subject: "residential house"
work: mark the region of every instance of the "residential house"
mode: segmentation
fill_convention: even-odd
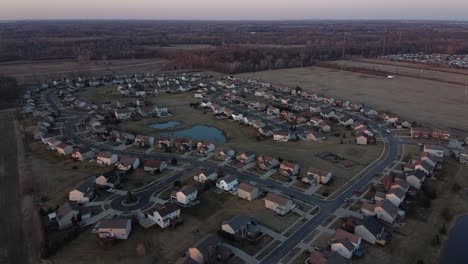
[[[422,170],[413,170],[411,171],[405,172],[405,178],[409,185],[414,188],[419,189],[420,189],[425,180],[426,175],[425,174]]]
[[[374,137],[369,135],[365,133],[358,133],[356,136],[356,143],[359,145],[365,145],[375,143],[375,141]]]
[[[165,228],[171,225],[172,222],[180,218],[180,209],[178,205],[174,203],[169,203],[162,206],[163,207],[158,207],[154,209],[147,215],[149,219],[150,219],[156,222],[161,228]]]
[[[242,164],[247,164],[254,161],[255,159],[255,153],[251,151],[245,151],[247,152],[240,153],[236,158],[237,161]]]
[[[71,203],[67,201],[55,211],[56,219],[59,228],[63,228],[72,225],[73,221],[72,219],[75,218],[75,221],[76,220],[79,214],[79,210],[77,206],[73,203]]]
[[[77,148],[73,150],[71,154],[72,158],[72,159],[80,161],[89,160],[94,158],[95,157],[95,153],[94,152],[91,148],[85,147],[83,148]]]
[[[46,139],[46,144],[48,144],[48,145],[51,150],[56,150],[57,146],[63,142],[57,138],[53,137],[51,137]]]
[[[355,251],[359,249],[361,244],[361,238],[356,235],[339,228],[334,235],[330,238],[329,243],[331,246],[331,250],[338,253],[342,256],[347,259],[351,259],[354,255]]]
[[[325,118],[329,119],[334,117],[335,112],[334,110],[329,108],[324,108],[326,109],[322,109],[322,112],[321,110],[320,115],[324,118]]]
[[[342,256],[337,252],[330,252],[320,251],[316,249],[314,249],[310,254],[307,260],[306,259],[306,264],[351,264],[350,260],[345,258]]]
[[[265,137],[270,137],[274,135],[274,128],[272,126],[268,125],[258,128],[258,130],[259,134]]]
[[[173,145],[174,141],[172,139],[162,138],[157,141],[157,147],[160,149],[164,149],[171,148]]]
[[[402,203],[405,198],[406,194],[406,192],[399,188],[391,188],[387,193],[385,197],[385,198],[391,202],[397,207]]]
[[[400,189],[406,193],[409,189],[409,185],[407,181],[402,179],[395,179],[395,182],[392,183],[390,189],[396,188]]]
[[[151,160],[145,160],[143,165],[144,171],[151,173],[159,173],[163,171],[167,166],[167,162],[162,160],[157,160],[153,159]]]
[[[261,233],[260,228],[254,220],[244,214],[240,214],[233,217],[227,221],[224,221],[221,226],[221,231],[226,233],[236,240],[240,240],[246,238],[246,237],[252,239],[257,239]]]
[[[184,151],[184,152],[192,150],[193,146],[193,144],[191,140],[186,138],[178,138],[174,140],[174,145],[176,149],[180,151]]]
[[[265,198],[265,207],[274,211],[278,214],[281,215],[285,215],[289,213],[295,206],[295,203],[291,200],[279,195],[269,192]]]
[[[128,120],[132,117],[133,113],[133,111],[127,110],[123,110],[119,111],[115,110],[114,112],[116,119],[121,120]]]
[[[140,162],[139,158],[136,157],[124,156],[120,158],[120,160],[117,164],[117,169],[124,171],[134,170],[139,167],[140,163]]]
[[[346,115],[341,118],[340,119],[339,121],[341,125],[346,126],[350,126],[354,123],[354,119],[350,116]]]
[[[425,160],[421,161],[419,161],[415,163],[415,169],[424,171],[425,174],[428,175],[432,174],[434,172],[435,168],[436,167],[429,162]]]
[[[190,248],[188,250],[185,257],[180,258],[175,264],[198,264],[221,263],[228,263],[233,256],[233,252],[228,247],[224,246],[221,240],[216,235],[212,235],[201,242],[198,246]]]
[[[225,191],[229,192],[233,192],[237,191],[238,183],[239,185],[237,177],[233,175],[228,175],[224,177],[217,180],[216,185],[219,188]]]
[[[183,187],[178,191],[174,191],[171,195],[171,199],[172,199],[176,200],[179,204],[187,206],[197,199],[198,191],[196,187],[192,185],[188,185]]]
[[[385,245],[388,239],[388,235],[385,231],[383,224],[379,222],[376,218],[372,216],[366,217],[355,226],[354,231],[355,235],[359,236],[363,240],[368,242],[372,244],[376,244]]]
[[[99,238],[111,238],[123,240],[127,239],[131,232],[132,228],[132,226],[131,219],[103,219],[105,220],[101,220],[98,224],[98,234]]]
[[[61,143],[57,145],[56,149],[59,154],[64,156],[67,155],[71,154],[73,150],[73,148],[72,146],[65,143]]]
[[[426,128],[416,127],[411,127],[410,130],[410,134],[412,138],[421,138],[428,139],[430,136],[430,130]]]
[[[279,161],[276,159],[270,156],[268,156],[260,155],[257,159],[257,164],[258,168],[265,171],[271,169],[275,167],[279,164]]]
[[[296,163],[295,163],[288,161],[285,161],[281,162],[279,170],[281,175],[283,176],[290,177],[298,175],[299,173],[300,166]]]
[[[290,140],[291,138],[291,134],[290,132],[282,131],[276,131],[278,132],[274,132],[273,136],[273,140],[277,142],[286,142]]]
[[[87,179],[86,179],[79,184],[75,189],[69,192],[69,201],[77,202],[80,203],[84,203],[88,202],[94,197],[94,193],[95,177],[91,177]]]
[[[326,140],[326,136],[323,134],[318,132],[310,131],[305,131],[304,134],[306,139],[316,142],[321,142],[325,140]]]
[[[114,164],[118,161],[118,157],[117,155],[110,152],[105,151],[103,152],[99,152],[97,156],[96,157],[96,162],[98,165],[105,166],[110,166]]]
[[[120,183],[120,175],[122,174],[116,171],[112,170],[102,174],[103,175],[98,176],[95,181],[96,185],[104,187],[108,187],[113,188],[119,185]]]
[[[442,158],[444,157],[445,149],[443,146],[431,145],[424,145],[424,150],[422,150],[426,153],[429,153],[437,157]]]
[[[215,145],[213,143],[207,142],[198,142],[197,145],[197,151],[201,154],[205,154],[211,152],[213,152],[215,149]]]
[[[224,107],[214,103],[212,103],[210,107],[212,111],[216,114],[221,114],[223,113],[225,108]]]
[[[318,126],[319,126],[320,131],[325,132],[323,133],[327,133],[331,131],[331,127],[328,122],[324,121],[322,122],[320,122]]]
[[[204,170],[206,169],[200,169],[194,176],[194,180],[199,182],[204,183],[207,181],[214,181],[217,179],[218,175],[218,173],[213,169]]]
[[[239,197],[245,199],[249,201],[252,201],[258,197],[259,197],[260,193],[259,189],[256,187],[252,185],[248,184],[244,182],[241,182],[238,187],[238,189],[237,193]]]
[[[432,132],[432,138],[440,140],[448,141],[450,138],[450,132],[446,130],[436,129],[435,128]]]
[[[134,142],[137,146],[142,147],[150,147],[154,146],[155,142],[155,141],[154,137],[150,136],[142,135],[137,135],[135,138]]]
[[[310,167],[307,172],[307,177],[303,177],[302,181],[307,183],[311,183],[311,181],[309,180],[313,179],[313,182],[318,183],[324,184],[328,184],[331,180],[333,176],[333,174],[331,171],[327,171],[312,167]]]
[[[216,157],[220,160],[224,161],[232,159],[235,157],[235,151],[231,149],[224,149],[220,151],[215,155],[217,155]]]

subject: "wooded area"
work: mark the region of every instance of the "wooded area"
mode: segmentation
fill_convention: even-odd
[[[0,24],[0,61],[68,59],[75,59],[79,62],[85,64],[90,60],[145,58],[163,58],[173,60],[171,68],[206,68],[230,73],[313,65],[315,61],[341,58],[347,56],[375,57],[387,54],[410,53],[420,52],[429,53],[464,54],[468,53],[468,23],[435,22],[361,21],[277,21],[273,22],[223,21],[55,21],[16,22]]]
[[[18,85],[17,81],[15,78],[6,76],[0,76],[0,109],[3,109],[15,106],[18,102],[20,96],[23,90],[22,86]]]

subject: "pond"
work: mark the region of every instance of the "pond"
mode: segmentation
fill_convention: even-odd
[[[178,121],[168,121],[170,122],[158,123],[150,125],[150,127],[160,129],[165,129],[175,127],[180,125],[182,123]]]
[[[162,135],[170,137],[181,138],[188,138],[194,140],[213,141],[221,143],[225,143],[226,139],[223,131],[213,127],[205,126],[201,125],[197,125],[189,129],[172,132],[161,133]]]
[[[443,250],[441,255],[440,264],[464,263],[468,263],[468,252],[466,252],[467,247],[468,243],[468,214],[459,218],[450,232],[447,240],[444,245]]]

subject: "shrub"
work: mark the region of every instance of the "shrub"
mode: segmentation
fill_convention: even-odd
[[[443,219],[447,221],[451,221],[453,217],[453,215],[450,209],[448,208],[444,208],[441,213],[441,215],[443,218]]]

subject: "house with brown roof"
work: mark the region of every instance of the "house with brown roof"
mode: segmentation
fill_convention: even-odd
[[[176,264],[196,263],[200,264],[217,263],[228,263],[234,255],[232,251],[227,247],[223,245],[222,240],[215,235],[211,235],[195,247],[190,247],[186,253],[186,256],[181,258],[177,260]]]
[[[275,167],[279,164],[279,161],[276,159],[270,156],[260,155],[257,159],[257,164],[258,168],[265,171],[271,169]]]
[[[298,175],[299,173],[300,166],[296,163],[295,163],[288,161],[282,161],[280,165],[279,171],[282,176],[288,177],[292,177]]]
[[[319,251],[315,248],[311,253],[306,261],[306,264],[351,264],[351,261],[347,259],[342,256],[337,252],[332,251],[332,252]]]
[[[269,192],[265,198],[265,207],[274,211],[278,214],[281,215],[285,215],[289,213],[295,206],[295,203],[291,200],[279,195]]]
[[[167,162],[162,160],[158,160],[152,159],[154,160],[145,160],[143,165],[144,171],[151,173],[159,173],[163,171],[167,166]]]
[[[178,138],[174,140],[174,145],[176,149],[180,151],[184,151],[184,152],[192,150],[193,144],[191,140],[186,138]]]
[[[154,137],[150,136],[142,135],[138,135],[135,137],[134,144],[140,147],[150,147],[154,146],[155,142],[155,141]]]
[[[239,154],[236,158],[237,161],[242,164],[247,164],[254,161],[255,159],[255,153],[251,151],[247,151]]]
[[[241,182],[238,187],[237,193],[239,197],[245,199],[249,201],[252,201],[258,197],[259,197],[260,193],[259,189],[255,186],[248,184],[244,182]]]
[[[126,156],[122,156],[117,164],[117,169],[123,171],[127,171],[132,169],[134,170],[139,167],[140,163],[140,162],[139,158],[135,157]]]
[[[130,234],[132,229],[132,226],[131,219],[103,219],[105,220],[101,220],[98,224],[98,234],[99,238],[113,238],[121,240],[126,240]]]
[[[448,141],[450,139],[450,135],[451,135],[449,131],[445,130],[438,129],[434,129],[432,132],[432,138],[439,140]]]
[[[102,151],[104,152],[99,152],[96,157],[96,162],[98,165],[105,166],[110,166],[114,164],[118,161],[118,157],[117,155],[107,151]]]
[[[69,201],[77,202],[80,203],[84,203],[88,202],[94,197],[94,193],[95,177],[91,177],[87,179],[86,179],[79,184],[75,189],[69,192]]]
[[[355,251],[358,250],[361,244],[361,238],[356,235],[339,228],[334,235],[330,238],[329,243],[331,247],[331,250],[338,253],[342,256],[347,259],[351,259]]]
[[[428,128],[416,127],[411,127],[410,130],[410,136],[413,138],[420,138],[427,139],[431,136],[430,131]]]
[[[75,218],[75,219],[78,217],[79,213],[78,207],[73,203],[72,205],[71,203],[67,201],[55,211],[57,223],[59,228],[63,228],[72,225],[73,221],[72,219]]]
[[[307,176],[302,178],[301,180],[306,183],[310,184],[316,182],[314,183],[328,184],[331,180],[333,176],[333,173],[329,171],[322,170],[314,167],[310,167],[307,172]]]
[[[80,161],[89,160],[94,158],[95,156],[95,155],[94,151],[90,148],[83,147],[85,148],[76,148],[72,151],[71,155],[72,159]]]
[[[148,214],[148,218],[156,222],[161,228],[165,228],[171,225],[171,221],[172,222],[180,218],[180,210],[179,206],[174,203],[169,203],[151,210]]]

